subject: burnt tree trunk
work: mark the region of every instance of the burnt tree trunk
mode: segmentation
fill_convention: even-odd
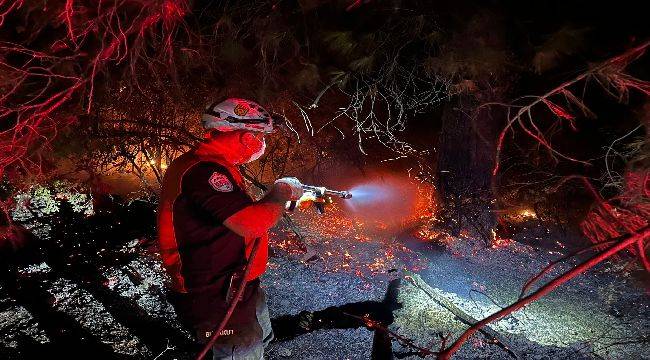
[[[458,236],[462,230],[467,230],[471,235],[479,237],[489,243],[496,220],[494,211],[495,197],[491,184],[496,140],[500,127],[500,121],[490,117],[488,112],[483,111],[473,117],[476,102],[471,99],[469,108],[462,105],[463,98],[446,105],[442,117],[442,129],[437,150],[438,156],[438,187],[440,198],[443,202],[443,209],[441,213],[443,224],[453,235]]]
[[[459,7],[473,15],[464,18],[452,17],[449,25],[462,30],[450,37],[443,49],[453,49],[454,55],[445,59],[447,66],[457,70],[453,73],[458,82],[454,86],[460,93],[444,106],[442,117],[442,127],[437,150],[438,182],[439,194],[443,204],[442,219],[445,226],[457,237],[463,230],[491,244],[492,232],[496,222],[495,209],[496,203],[492,180],[496,141],[503,124],[503,114],[494,113],[495,107],[479,109],[480,105],[489,102],[499,102],[503,100],[513,79],[508,66],[512,53],[509,49],[510,33],[513,28],[508,16],[501,9],[486,2],[473,4],[471,9],[462,4],[451,3],[449,11],[455,13]]]

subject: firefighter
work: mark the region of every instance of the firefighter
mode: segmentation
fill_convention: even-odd
[[[203,114],[202,121],[206,134],[204,141],[172,162],[167,170],[163,181],[158,218],[159,244],[163,264],[169,276],[171,289],[169,298],[182,322],[195,333],[199,343],[206,343],[226,312],[234,290],[239,285],[255,239],[260,238],[262,242],[256,256],[250,264],[251,270],[246,279],[247,285],[234,313],[212,349],[214,359],[262,359],[264,348],[273,338],[265,294],[258,278],[265,272],[268,255],[268,229],[275,225],[284,212],[286,202],[300,199],[303,193],[302,186],[296,178],[279,178],[261,200],[255,201],[248,195],[238,166],[258,159],[265,152],[265,135],[273,131],[273,122],[269,113],[254,101],[230,98],[222,102],[210,105]]]

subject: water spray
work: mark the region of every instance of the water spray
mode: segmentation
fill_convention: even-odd
[[[418,191],[417,186],[410,181],[410,179],[384,174],[374,179],[365,179],[351,187],[349,191],[352,197],[349,201],[346,201],[344,206],[350,216],[369,225],[374,224],[386,230],[391,229],[391,231],[400,229],[404,221],[412,216],[415,212],[418,199]]]
[[[351,205],[368,205],[370,206],[382,203],[390,199],[394,193],[394,189],[389,185],[383,184],[366,183],[361,185],[354,186],[350,191],[350,196],[354,195],[354,200],[351,201]]]

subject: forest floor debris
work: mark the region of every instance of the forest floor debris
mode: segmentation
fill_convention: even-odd
[[[477,320],[515,300],[524,281],[558,255],[515,242],[496,248],[479,248],[467,239],[457,239],[442,246],[407,237],[392,239],[390,244],[377,240],[344,239],[332,237],[319,242],[310,241],[310,250],[318,256],[304,260],[304,253],[291,246],[278,246],[278,239],[288,239],[278,234],[263,283],[268,293],[271,316],[276,320],[284,316],[295,316],[305,311],[322,312],[355,305],[379,304],[385,296],[390,281],[403,275],[401,268],[414,270],[428,292],[453,303]],[[650,302],[643,288],[630,277],[622,275],[613,263],[603,264],[527,308],[491,325],[524,359],[558,358],[611,359],[646,358],[647,339],[642,337],[650,327]],[[152,358],[161,353],[160,359],[189,357],[181,345],[162,353],[170,345],[189,335],[178,326],[172,307],[165,301],[164,276],[156,256],[140,247],[140,254],[128,263],[102,267],[103,287],[118,299],[107,304],[105,297],[98,299],[87,284],[56,276],[46,263],[20,268],[19,282],[30,281],[40,283],[50,296],[51,312],[63,314],[69,323],[76,323],[78,333],[94,337],[83,349],[92,349],[92,343],[108,346],[109,352],[128,358]],[[339,324],[272,343],[267,352],[268,359],[366,359],[371,357],[373,332],[348,319]],[[394,320],[389,328],[425,347],[436,341],[436,333],[457,334],[466,327],[447,310],[438,305],[422,290],[402,280],[397,299],[402,307],[393,312]],[[0,290],[0,353],[4,358],[15,359],[29,358],[27,348],[58,349],[50,343],[66,337],[52,337],[53,326],[43,323],[43,313],[32,313],[35,304],[25,304]],[[476,336],[456,354],[456,359],[511,358],[504,350],[490,344],[483,336]],[[130,317],[115,317],[121,298],[143,312]],[[144,340],[138,335],[145,326],[156,327],[158,341]],[[409,350],[393,342],[393,351],[399,356],[407,356]],[[386,249],[399,249],[394,258],[386,259]],[[128,241],[124,247],[107,251],[135,251]],[[369,267],[383,257],[382,267]],[[336,266],[337,255],[343,262],[349,266]],[[135,324],[133,317],[147,319]],[[565,269],[571,264],[564,264],[555,271]]]

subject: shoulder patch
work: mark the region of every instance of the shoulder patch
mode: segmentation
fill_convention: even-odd
[[[222,192],[233,192],[233,186],[229,179],[224,175],[218,172],[213,172],[209,179],[209,183],[214,190]]]

